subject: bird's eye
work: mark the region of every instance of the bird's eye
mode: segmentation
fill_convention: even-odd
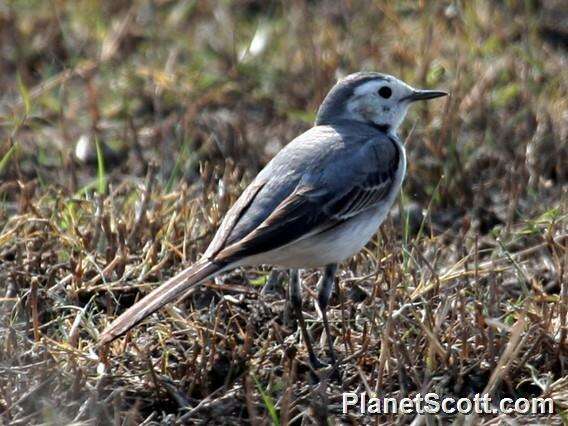
[[[392,90],[391,88],[387,86],[383,86],[378,90],[378,94],[382,97],[386,99],[390,98],[392,94]]]

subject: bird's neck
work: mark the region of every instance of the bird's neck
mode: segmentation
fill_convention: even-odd
[[[387,134],[391,134],[391,130],[392,130],[391,126],[386,124],[377,124],[373,122],[369,122],[368,124],[372,127],[382,132]]]

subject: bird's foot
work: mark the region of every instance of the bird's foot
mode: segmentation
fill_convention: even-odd
[[[319,370],[328,367],[330,365],[319,360],[319,358],[314,354],[310,354],[309,358],[310,366],[315,370]]]
[[[339,369],[339,363],[337,362],[326,363],[315,356],[311,357],[310,355],[309,360],[309,364],[311,368],[311,375],[312,379],[316,382],[326,381],[335,381],[338,385],[342,386],[342,382],[341,375]]]

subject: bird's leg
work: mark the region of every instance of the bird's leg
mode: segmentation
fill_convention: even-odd
[[[335,275],[337,270],[337,264],[330,264],[325,267],[323,275],[320,279],[317,286],[318,296],[318,306],[321,313],[327,340],[328,347],[332,362],[334,365],[336,362],[336,357],[333,345],[332,337],[330,332],[330,328],[327,316],[327,309],[330,297],[333,291]]]
[[[310,337],[307,330],[304,319],[302,308],[302,301],[301,286],[299,276],[299,271],[296,269],[291,269],[290,272],[289,297],[289,302],[293,310],[300,327],[301,333],[307,349],[308,351],[310,363],[315,370],[324,366],[319,360],[315,354]]]

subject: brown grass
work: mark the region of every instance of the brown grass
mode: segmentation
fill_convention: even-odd
[[[0,9],[0,313],[0,414],[4,424],[136,424],[211,423],[215,424],[316,423],[507,423],[515,416],[458,417],[404,415],[362,419],[341,414],[341,391],[369,392],[398,397],[430,392],[459,397],[486,392],[496,397],[553,397],[557,413],[545,418],[516,416],[516,422],[566,423],[568,404],[568,222],[566,30],[561,24],[562,2],[458,2],[453,6],[436,2],[295,2],[291,5],[255,2],[103,2],[84,0],[77,2],[14,2]],[[408,177],[399,204],[376,238],[364,251],[342,266],[329,315],[340,362],[336,373],[324,372],[318,383],[308,369],[306,352],[283,301],[287,274],[266,268],[237,270],[192,292],[185,300],[163,310],[101,354],[95,347],[99,331],[135,300],[199,257],[227,209],[262,165],[284,144],[311,125],[316,107],[339,73],[370,69],[393,73],[417,86],[448,88],[451,100],[415,110],[403,128],[409,155]],[[318,351],[326,346],[313,300],[317,272],[305,271],[305,310]],[[88,150],[80,160],[73,152],[80,138]]]

